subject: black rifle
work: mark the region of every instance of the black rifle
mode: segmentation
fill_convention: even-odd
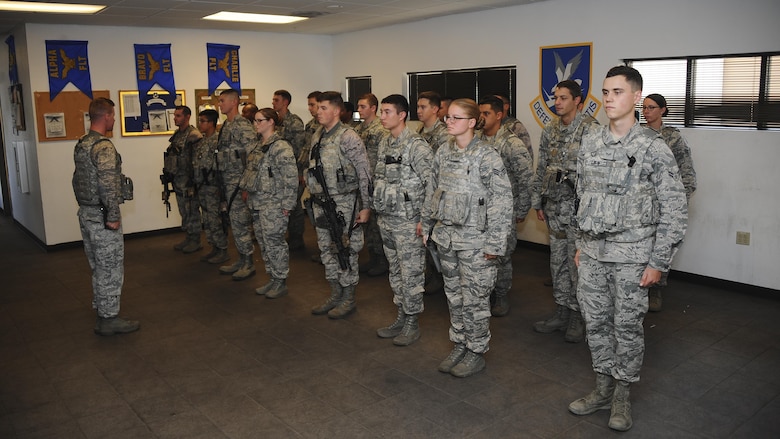
[[[330,194],[325,180],[324,171],[320,155],[320,139],[312,149],[311,155],[315,160],[315,167],[308,170],[322,188],[323,192],[322,197],[312,195],[311,200],[322,208],[326,227],[330,234],[331,240],[337,251],[337,259],[342,270],[350,270],[349,255],[350,251],[349,246],[349,234],[344,232],[346,224],[343,212],[337,211],[337,206]]]
[[[435,225],[433,225],[428,233],[426,243],[426,247],[430,254],[432,262],[433,262],[437,272],[442,273],[441,261],[440,258],[437,245],[431,238],[432,233]]]
[[[174,192],[173,185],[174,175],[168,172],[163,169],[160,179],[163,186],[162,196],[162,200],[166,208],[166,218],[171,210],[171,205],[169,200],[171,192]]]

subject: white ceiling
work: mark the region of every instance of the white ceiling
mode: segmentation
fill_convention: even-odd
[[[536,2],[544,0],[311,0],[77,0],[69,1],[49,0],[58,3],[102,4],[108,6],[96,15],[79,15],[11,12],[0,12],[0,34],[7,33],[20,24],[29,23],[153,27],[258,31],[315,34],[336,34],[426,19],[439,16],[492,9]],[[222,10],[233,12],[313,16],[309,20],[285,25],[237,23],[204,20],[200,18]]]

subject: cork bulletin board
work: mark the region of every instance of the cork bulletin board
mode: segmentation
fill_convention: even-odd
[[[195,89],[196,108],[192,109],[194,116],[206,109],[215,109],[219,114],[218,124],[221,125],[227,117],[221,113],[218,106],[219,100],[219,96],[223,89],[218,89],[212,94],[210,96],[207,89]],[[242,89],[239,98],[239,115],[240,115],[244,105],[248,103],[256,104],[255,95],[255,89]],[[259,109],[265,107],[264,105],[258,105]]]
[[[52,102],[49,92],[34,92],[37,132],[39,142],[70,140],[77,140],[89,131],[89,106],[92,100],[81,91],[61,91]],[[110,99],[110,92],[106,90],[93,90],[93,98],[103,97]],[[109,131],[105,136],[112,137],[113,133]]]

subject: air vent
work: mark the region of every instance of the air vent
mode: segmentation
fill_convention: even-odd
[[[289,15],[301,17],[311,18],[315,18],[320,16],[327,15],[327,13],[326,12],[314,11],[297,11],[289,14]]]

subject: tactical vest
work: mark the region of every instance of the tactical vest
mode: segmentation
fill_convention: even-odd
[[[448,148],[447,153],[441,155],[438,186],[433,195],[432,202],[432,218],[446,225],[474,227],[481,231],[485,231],[487,224],[487,206],[488,190],[482,183],[479,168],[483,157],[490,145],[478,140],[473,147],[464,150],[448,145],[443,145],[442,148]]]
[[[413,219],[419,217],[421,208],[425,197],[425,188],[424,183],[417,172],[412,168],[411,159],[411,149],[414,142],[414,138],[408,140],[398,156],[387,155],[383,158],[378,159],[376,170],[376,178],[374,182],[373,206],[376,213],[403,217],[407,219]]]
[[[225,121],[219,132],[216,155],[217,169],[222,172],[231,171],[240,174],[244,171],[247,159],[247,151],[243,148],[238,146],[234,147],[236,143],[233,132],[234,124],[239,124],[244,123],[239,119],[243,116],[236,116],[233,121]]]
[[[216,138],[214,136],[207,138],[203,138],[198,144],[193,153],[193,180],[198,185],[209,185],[213,186],[217,184],[215,172],[216,168],[215,164],[216,160],[215,150],[216,146]]]
[[[101,202],[98,190],[98,172],[96,164],[93,161],[91,156],[94,146],[98,143],[105,140],[110,141],[107,137],[97,134],[96,136],[90,133],[80,138],[74,150],[74,158],[75,168],[72,183],[77,203],[81,206],[101,206]],[[117,180],[114,186],[119,189],[119,203],[133,199],[133,185],[132,180],[120,173],[117,173]],[[121,170],[121,157],[117,151],[116,156],[116,168]]]
[[[588,151],[582,156],[584,172],[580,179],[580,201],[577,214],[579,228],[585,232],[596,235],[605,233],[618,234],[631,229],[633,238],[642,239],[654,235],[660,214],[660,208],[652,182],[642,176],[644,159],[650,144],[638,149],[600,147],[596,150]],[[598,134],[601,143],[601,129]]]
[[[359,182],[357,173],[352,163],[343,155],[340,144],[342,137],[347,130],[352,128],[340,123],[331,134],[324,136],[325,127],[321,127],[319,141],[312,146],[309,162],[309,172],[307,172],[307,185],[312,195],[324,195],[324,190],[312,173],[317,164],[315,158],[318,150],[328,192],[332,195],[353,193],[359,189]]]
[[[278,142],[284,141],[276,132],[271,139],[271,142],[264,145],[257,144],[248,155],[248,164],[239,184],[241,189],[254,193],[262,193],[272,195],[276,193],[276,176],[270,162],[265,157],[270,149]]]
[[[549,138],[547,164],[542,182],[541,195],[546,198],[553,201],[560,201],[574,198],[577,179],[577,159],[584,129],[586,125],[581,117],[578,126],[572,130],[564,130],[563,124],[557,118],[558,128],[554,131],[555,137]]]

